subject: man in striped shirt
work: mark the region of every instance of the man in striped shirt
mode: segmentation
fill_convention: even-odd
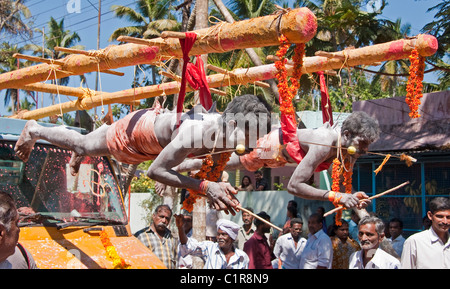
[[[150,226],[135,233],[135,236],[157,256],[165,265],[169,269],[175,269],[176,267],[178,241],[173,236],[171,232],[168,228],[172,215],[172,211],[168,205],[160,205],[155,210],[152,216],[152,222]]]
[[[188,238],[182,228],[183,228],[184,219],[182,215],[175,215],[177,228],[178,228],[180,244],[180,252],[181,256],[193,255],[202,258],[205,264],[203,269],[248,269],[249,259],[246,253],[237,248],[233,244],[239,230],[239,225],[231,221],[224,219],[219,219],[217,222],[217,242],[207,241],[200,242],[192,238]]]

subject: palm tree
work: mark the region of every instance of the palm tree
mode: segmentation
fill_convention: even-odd
[[[55,47],[63,47],[77,49],[81,50],[85,47],[81,45],[77,45],[75,44],[81,40],[78,33],[67,30],[64,27],[64,18],[57,22],[52,16],[48,24],[49,28],[49,32],[44,37],[45,42],[44,47],[34,44],[29,44],[24,47],[27,51],[32,51],[33,55],[37,55],[41,56],[45,58],[60,59],[66,56],[66,53],[54,50]],[[69,77],[58,80],[58,85],[67,85],[69,82]],[[55,99],[53,94],[52,97],[52,104],[55,104]]]
[[[131,26],[122,27],[115,30],[110,37],[108,41],[113,41],[120,36],[128,36],[140,38],[145,38],[149,39],[159,37],[161,32],[170,30],[175,31],[180,30],[180,24],[176,21],[176,17],[172,13],[170,8],[174,0],[165,0],[161,1],[155,0],[137,0],[136,10],[126,6],[116,5],[111,6],[111,10],[113,10],[116,17],[121,18],[125,18],[135,25]],[[134,87],[140,84],[148,85],[156,83],[157,75],[157,69],[155,66],[143,65],[139,69],[135,69],[136,78],[133,82],[132,86]],[[141,82],[139,79],[141,72],[144,72],[149,70],[152,76],[152,82],[146,76]]]
[[[122,27],[114,31],[108,41],[113,41],[120,36],[127,36],[149,38],[159,37],[162,32],[168,30],[178,30],[180,26],[175,17],[168,8],[175,0],[165,0],[161,1],[155,0],[141,0],[137,2],[137,9],[135,10],[126,6],[116,5],[111,6],[111,8],[114,12],[116,17],[121,18],[127,18],[130,22],[135,24],[135,26]]]
[[[437,11],[434,17],[434,21],[426,24],[422,30],[423,32],[431,34],[438,38],[439,47],[437,53],[428,59],[434,66],[440,70],[439,75],[439,83],[438,88],[441,90],[448,90],[450,83],[450,65],[443,60],[447,59],[448,61],[450,54],[450,0],[442,0],[441,3],[428,9],[428,12],[433,11]]]
[[[19,0],[13,1],[11,0],[5,1],[1,0],[0,3],[0,33],[5,33],[11,36],[20,35],[24,37],[28,37],[32,35],[32,31],[27,24],[24,22],[23,18],[28,19],[31,17],[31,13],[26,5],[24,5],[25,0]]]

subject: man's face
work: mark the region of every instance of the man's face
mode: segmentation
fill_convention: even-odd
[[[371,249],[377,249],[384,236],[384,234],[379,235],[376,231],[376,227],[375,224],[370,223],[368,224],[364,224],[360,226],[358,236],[360,243],[362,249],[366,251],[370,250]]]
[[[217,242],[220,248],[220,249],[224,250],[230,248],[232,245],[234,240],[224,231],[220,229],[218,229],[217,234]]]
[[[400,226],[399,222],[390,222],[389,225],[389,232],[393,240],[394,239],[395,239],[402,234],[402,228]]]
[[[158,212],[154,213],[152,217],[154,225],[156,230],[160,231],[160,232],[165,230],[169,224],[170,223],[171,215],[169,211],[165,209],[160,209]]]
[[[254,217],[246,212],[243,212],[242,215],[242,220],[245,225],[251,225],[251,224],[253,221]]]
[[[19,219],[17,215],[16,219],[11,222],[11,228],[8,233],[6,229],[6,228],[2,226],[0,226],[0,262],[4,261],[5,260],[15,252],[15,247],[17,244],[19,238],[20,228],[18,227],[18,223]]]
[[[336,236],[343,241],[348,239],[349,233],[349,228],[348,224],[343,223],[342,226],[338,227],[335,231]]]
[[[303,224],[299,223],[296,223],[292,225],[290,229],[292,237],[295,239],[299,238],[300,234],[301,236]]]
[[[450,210],[445,210],[441,211],[438,211],[433,214],[429,211],[427,212],[428,217],[431,221],[433,230],[437,233],[446,233],[450,228]]]
[[[316,233],[320,230],[322,229],[322,223],[317,220],[318,219],[314,217],[310,217],[308,220],[308,228],[311,234],[315,234]]]
[[[235,149],[237,145],[244,145],[246,150],[242,153],[237,153],[235,154],[242,155],[250,153],[255,146],[253,139],[254,138],[250,138],[250,135],[248,130],[241,126],[240,125],[236,126],[234,122],[230,122],[228,126],[227,127],[227,132],[224,136],[226,137],[226,148],[229,149]]]
[[[255,180],[258,181],[262,179],[262,174],[256,173],[253,175],[255,176]]]
[[[188,233],[192,228],[192,216],[186,216],[186,215],[182,218],[184,218],[184,225],[185,233]]]
[[[348,140],[346,144],[343,145],[347,147],[352,146],[356,148],[356,153],[352,155],[351,156],[355,158],[359,158],[362,155],[367,154],[370,143],[366,138],[359,136],[353,136],[349,134],[347,135],[348,139]]]

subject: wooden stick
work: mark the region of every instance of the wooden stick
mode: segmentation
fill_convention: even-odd
[[[207,64],[206,67],[207,69],[223,74],[233,74],[233,72],[231,71],[229,71],[220,67],[215,66],[210,64]],[[255,81],[254,84],[258,86],[266,88],[270,88],[270,84],[266,83],[262,81]]]
[[[246,209],[241,207],[242,206],[237,206],[237,209],[241,210],[249,214],[263,222],[267,224],[281,232],[283,231],[282,229],[273,224],[257,215],[250,211]]]
[[[392,192],[410,183],[411,182],[407,181],[395,187],[378,194],[368,198],[370,200],[372,200],[387,194]],[[341,210],[345,208],[343,206],[339,206],[334,209],[329,211],[326,213],[325,213],[323,217],[326,217],[340,210]]]
[[[165,39],[168,38],[173,38],[184,39],[186,38],[186,34],[183,32],[167,31],[163,31],[161,34],[161,38]]]
[[[17,53],[13,54],[13,57],[19,59],[23,59],[35,62],[40,62],[48,64],[52,64],[61,65],[61,66],[65,64],[63,61],[53,59],[49,59],[40,57],[33,56]]]
[[[163,39],[159,38],[151,39],[146,39],[138,38],[127,36],[119,36],[116,41],[123,42],[131,43],[135,44],[151,46],[157,46],[166,45],[166,43]]]
[[[252,212],[240,206],[236,206],[236,208],[245,212],[249,214],[263,222],[280,231],[280,232],[284,231],[282,229],[275,225],[264,219]],[[206,198],[208,197],[204,194],[199,194],[199,196]]]
[[[174,80],[181,82],[181,77],[177,75],[168,73],[169,72],[161,71],[160,70],[159,74]],[[227,93],[224,91],[218,89],[212,88],[211,87],[209,88],[210,92],[223,96],[227,96]],[[189,86],[191,85],[187,84],[188,87],[191,87]]]

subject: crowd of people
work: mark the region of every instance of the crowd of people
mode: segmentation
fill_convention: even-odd
[[[287,208],[288,214],[285,227],[275,240],[270,225],[245,211],[253,212],[251,207],[241,212],[242,222],[241,226],[227,219],[218,219],[217,224],[217,233],[216,240],[208,240],[200,242],[192,238],[192,214],[175,215],[178,236],[173,236],[168,228],[172,212],[168,206],[164,205],[158,207],[153,215],[153,222],[149,227],[136,233],[136,236],[164,262],[168,268],[192,268],[192,255],[203,259],[205,269],[349,269],[450,268],[450,241],[449,237],[450,219],[450,199],[439,197],[430,202],[427,216],[432,226],[405,239],[403,235],[403,222],[397,218],[391,219],[387,225],[374,214],[369,214],[360,220],[354,215],[347,221],[343,219],[340,225],[333,224],[328,227],[324,226],[323,208],[319,208],[307,219],[308,237],[303,237],[303,220],[296,215],[296,201],[290,201]],[[262,211],[255,214],[270,223],[270,216],[267,212]],[[351,236],[352,227],[356,227],[356,238]],[[156,244],[150,244],[153,239]],[[390,237],[386,238],[386,232]]]
[[[404,239],[403,234],[403,221],[397,218],[390,219],[386,231],[384,222],[374,214],[369,214],[360,220],[354,215],[347,221],[343,219],[340,225],[333,224],[328,227],[324,226],[323,209],[319,208],[307,219],[308,238],[303,237],[303,220],[297,216],[296,201],[288,202],[286,224],[275,240],[270,224],[270,215],[262,210],[254,216],[251,208],[241,211],[242,222],[241,226],[227,219],[219,218],[216,223],[216,235],[204,241],[198,241],[192,237],[192,214],[186,212],[175,216],[168,205],[160,205],[154,211],[151,224],[134,235],[146,246],[170,269],[193,269],[193,256],[202,258],[205,269],[372,269],[400,269],[450,268],[450,198],[438,197],[430,201],[427,217],[431,226]],[[38,268],[29,251],[18,243],[20,231],[18,227],[19,213],[11,196],[6,193],[0,193],[0,269],[29,268]],[[178,233],[174,235],[169,228],[172,221],[173,216]],[[356,239],[351,233],[356,230]],[[391,237],[386,237],[387,232]]]

